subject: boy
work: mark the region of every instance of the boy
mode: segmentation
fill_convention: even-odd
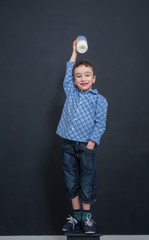
[[[100,139],[105,130],[106,124],[106,119],[108,104],[106,99],[101,95],[100,95],[96,89],[92,89],[92,84],[95,83],[96,78],[93,66],[86,61],[80,61],[76,63],[77,55],[76,44],[78,40],[76,39],[73,43],[73,50],[71,58],[67,63],[66,73],[63,84],[67,99],[66,100],[61,117],[57,130],[57,134],[63,138],[62,150],[63,166],[63,171],[66,188],[66,194],[71,200],[73,211],[73,217],[67,218],[68,222],[62,228],[63,231],[72,231],[82,226],[85,233],[96,233],[96,224],[91,218],[90,209],[91,203],[96,202],[96,169],[95,154],[97,146],[100,142]]]

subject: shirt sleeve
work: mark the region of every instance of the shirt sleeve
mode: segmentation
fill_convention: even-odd
[[[75,64],[75,62],[68,61],[66,65],[66,73],[64,79],[63,85],[66,96],[68,97],[68,95],[74,91],[76,87],[75,87],[73,79],[73,68]]]
[[[96,112],[95,123],[93,131],[91,136],[90,139],[91,140],[95,142],[99,145],[101,137],[103,134],[106,128],[106,120],[108,107],[108,103],[106,99],[102,96],[102,98],[100,97],[98,97],[97,101]]]

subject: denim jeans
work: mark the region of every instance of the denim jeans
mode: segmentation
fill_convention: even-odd
[[[86,147],[87,143],[77,142],[64,139],[63,141],[62,148],[62,157],[63,165],[62,165],[66,190],[66,196],[71,199],[76,197],[77,195],[81,201],[81,202],[88,203],[92,203],[96,201],[96,160],[95,158],[97,145],[96,143],[94,149],[89,149]]]

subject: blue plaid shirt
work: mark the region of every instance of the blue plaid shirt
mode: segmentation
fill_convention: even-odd
[[[63,84],[65,93],[67,98],[66,99],[60,120],[56,133],[60,136],[65,139],[82,142],[87,142],[91,140],[98,144],[100,143],[100,139],[105,130],[106,126],[106,119],[108,104],[106,99],[102,95],[98,94],[98,90],[94,89],[84,92],[76,87],[73,80],[73,72],[74,62],[68,61],[67,64],[66,73]]]

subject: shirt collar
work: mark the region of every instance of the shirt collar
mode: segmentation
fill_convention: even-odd
[[[91,90],[90,91],[90,92],[96,95],[98,94],[98,90],[97,89],[93,89]]]
[[[98,90],[96,89],[93,89],[89,90],[85,93],[91,93],[97,95],[98,94]],[[84,90],[82,90],[78,88],[77,88],[79,92],[81,92],[85,94],[83,91]]]

